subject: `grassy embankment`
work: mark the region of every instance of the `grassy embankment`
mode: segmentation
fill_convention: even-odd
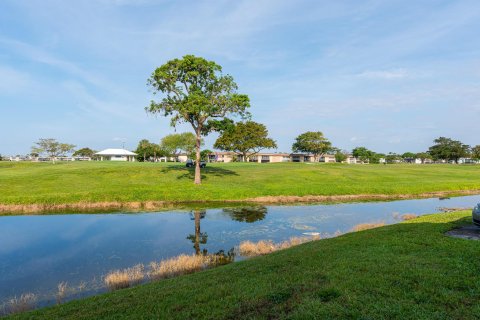
[[[479,265],[480,247],[478,242],[447,237],[444,232],[471,219],[469,211],[425,216],[402,223],[365,231],[346,234],[337,238],[315,241],[260,257],[185,276],[147,284],[20,315],[18,319],[159,319],[183,319],[222,318],[226,319],[279,318],[302,319],[360,318],[367,319],[478,319],[480,315],[480,269]]]
[[[480,190],[480,166],[440,165],[357,165],[289,163],[269,164],[234,163],[228,164],[210,164],[203,172],[203,186],[196,186],[192,183],[193,171],[186,168],[181,164],[89,162],[63,163],[22,163],[0,162],[0,206],[8,209],[8,205],[43,205],[79,203],[103,203],[114,202],[121,203],[154,201],[173,202],[243,200],[263,198],[263,201],[277,201],[276,197],[287,196],[284,200],[289,201],[288,196],[306,197],[305,200],[328,200],[320,198],[307,199],[311,196],[365,195],[367,198],[373,195],[397,196],[402,195],[418,196],[424,193],[475,190]],[[349,200],[346,198],[330,199],[331,200]]]

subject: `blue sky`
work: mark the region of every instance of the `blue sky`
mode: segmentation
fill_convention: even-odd
[[[359,145],[380,152],[424,151],[438,135],[451,137],[472,145],[480,144],[479,130],[480,102],[480,1],[301,1],[268,0],[244,1],[171,1],[123,0],[70,1],[56,0],[2,0],[0,7],[0,154],[27,154],[33,142],[42,137],[50,137],[82,147],[87,146],[98,150],[109,147],[121,147],[123,141],[130,150],[144,137],[157,143],[162,136],[173,132],[168,119],[149,116],[144,111],[152,96],[146,85],[146,80],[154,69],[170,59],[189,54],[202,56],[223,66],[224,72],[233,75],[241,91],[251,97],[253,120],[266,124],[279,146],[278,151],[289,151],[295,136],[307,130],[320,130],[338,147],[349,150]],[[207,141],[208,148],[216,138],[213,134]],[[187,131],[189,127],[178,127],[177,132]]]

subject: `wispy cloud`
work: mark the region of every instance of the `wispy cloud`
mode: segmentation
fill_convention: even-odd
[[[107,86],[107,81],[99,76],[80,67],[76,64],[67,60],[59,58],[36,46],[20,41],[11,39],[4,37],[0,37],[0,43],[16,53],[32,61],[39,63],[48,65],[52,67],[57,68],[74,76],[78,77],[84,81],[99,86]]]
[[[391,70],[387,70],[365,71],[357,75],[361,78],[374,79],[382,79],[386,80],[403,79],[408,77],[409,73],[404,69],[393,69]]]

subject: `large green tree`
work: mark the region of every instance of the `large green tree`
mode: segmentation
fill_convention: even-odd
[[[192,127],[196,137],[196,163],[194,184],[201,184],[200,164],[202,136],[207,136],[210,132],[222,130],[231,116],[238,116],[245,117],[249,116],[247,109],[251,106],[247,95],[237,93],[238,87],[231,76],[222,74],[222,68],[214,62],[192,55],[187,55],[180,59],[174,59],[161,66],[154,71],[148,81],[149,86],[153,89],[154,94],[162,92],[163,96],[160,101],[151,101],[150,106],[146,108],[147,112],[158,114],[171,118],[171,125],[175,127],[179,123],[189,123]]]
[[[480,145],[477,145],[471,148],[471,157],[476,160],[480,160]]]
[[[365,147],[357,147],[352,150],[352,155],[356,158],[361,159],[359,160],[365,163],[367,162],[370,163],[379,163],[381,157],[386,157],[385,155],[376,153],[370,150]]]
[[[314,155],[315,162],[318,162],[320,157],[324,154],[332,150],[332,145],[330,141],[324,137],[323,133],[319,131],[315,132],[308,131],[304,133],[297,136],[295,141],[292,147],[293,152],[301,152],[310,153]]]
[[[75,151],[73,154],[74,157],[79,156],[84,157],[88,157],[93,158],[96,151],[93,150],[87,147],[85,147]]]
[[[71,144],[58,142],[56,139],[50,138],[41,138],[36,142],[32,148],[32,153],[40,154],[45,154],[51,158],[53,163],[55,163],[56,158],[61,155],[65,155],[73,151],[76,145]]]
[[[265,149],[277,148],[276,141],[268,137],[268,131],[265,125],[252,121],[246,121],[244,122],[239,122],[229,128],[222,133],[216,141],[214,145],[215,148],[226,151],[233,151],[242,155],[243,163],[248,159],[246,158],[256,154]]]
[[[401,157],[401,158],[405,159],[408,158],[412,159],[415,158],[416,154],[412,152],[406,152],[402,154]]]
[[[166,152],[157,144],[153,143],[146,139],[142,139],[138,144],[137,148],[134,153],[137,153],[137,160],[142,162],[149,161],[149,159],[153,159],[153,161],[156,161],[157,157],[160,157],[166,155]]]
[[[459,158],[466,157],[469,155],[470,146],[466,145],[459,141],[444,137],[440,137],[434,140],[434,145],[430,147],[428,153],[436,160],[441,159],[439,160],[454,161],[458,163]]]
[[[196,147],[196,137],[193,133],[189,132],[184,133],[177,133],[168,135],[161,139],[160,145],[161,149],[165,151],[169,157],[173,157],[176,162],[181,152],[185,152],[190,158]],[[203,145],[203,139],[199,144]]]

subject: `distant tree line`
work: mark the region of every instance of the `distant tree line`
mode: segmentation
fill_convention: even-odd
[[[477,161],[480,160],[480,144],[472,147],[459,141],[444,137],[439,137],[433,141],[434,143],[427,151],[418,153],[406,152],[402,154],[392,153],[384,154],[380,153],[376,153],[364,147],[358,147],[352,150],[352,155],[363,161],[371,163],[378,163],[380,159],[385,159],[386,163],[407,162],[417,159],[424,163],[428,160],[436,161],[453,162],[458,163],[459,159],[464,158],[470,158]]]
[[[422,163],[429,161],[457,162],[462,158],[469,158],[480,161],[480,144],[472,147],[459,141],[444,137],[440,137],[434,140],[434,144],[426,151],[417,153],[409,152],[399,154],[391,152],[387,154],[374,152],[365,147],[356,147],[350,152],[333,147],[331,142],[319,131],[308,131],[297,136],[292,146],[292,152],[312,154],[317,162],[324,155],[328,153],[334,154],[336,162],[344,162],[350,155],[365,163],[378,163],[382,160],[387,163],[412,162],[419,158]],[[214,148],[225,151],[230,151],[238,154],[242,161],[248,161],[250,157],[254,156],[264,149],[277,149],[276,141],[270,138],[266,126],[260,123],[249,120],[236,123],[232,122],[225,126],[214,144]],[[178,161],[180,154],[186,154],[188,158],[192,159],[196,157],[195,151],[197,142],[194,134],[190,132],[168,134],[160,140],[158,144],[145,139],[140,140],[135,151],[138,161],[158,161],[162,156]],[[30,155],[34,157],[44,156],[50,158],[53,163],[60,157],[73,153],[72,157],[86,157],[95,158],[95,150],[85,147],[75,150],[75,145],[58,141],[52,138],[41,138],[32,147]],[[200,152],[200,160],[208,161],[211,150],[206,149]],[[200,145],[205,144],[201,138]],[[5,159],[0,156],[0,161]]]
[[[179,133],[167,135],[157,144],[144,139],[139,142],[137,148],[134,152],[137,153],[137,160],[142,162],[145,161],[158,161],[159,158],[166,157],[172,158],[176,161],[178,161],[178,157],[183,153],[187,154],[192,159],[196,144],[196,138],[194,134],[189,132],[184,133]],[[203,144],[203,139],[200,143]]]

